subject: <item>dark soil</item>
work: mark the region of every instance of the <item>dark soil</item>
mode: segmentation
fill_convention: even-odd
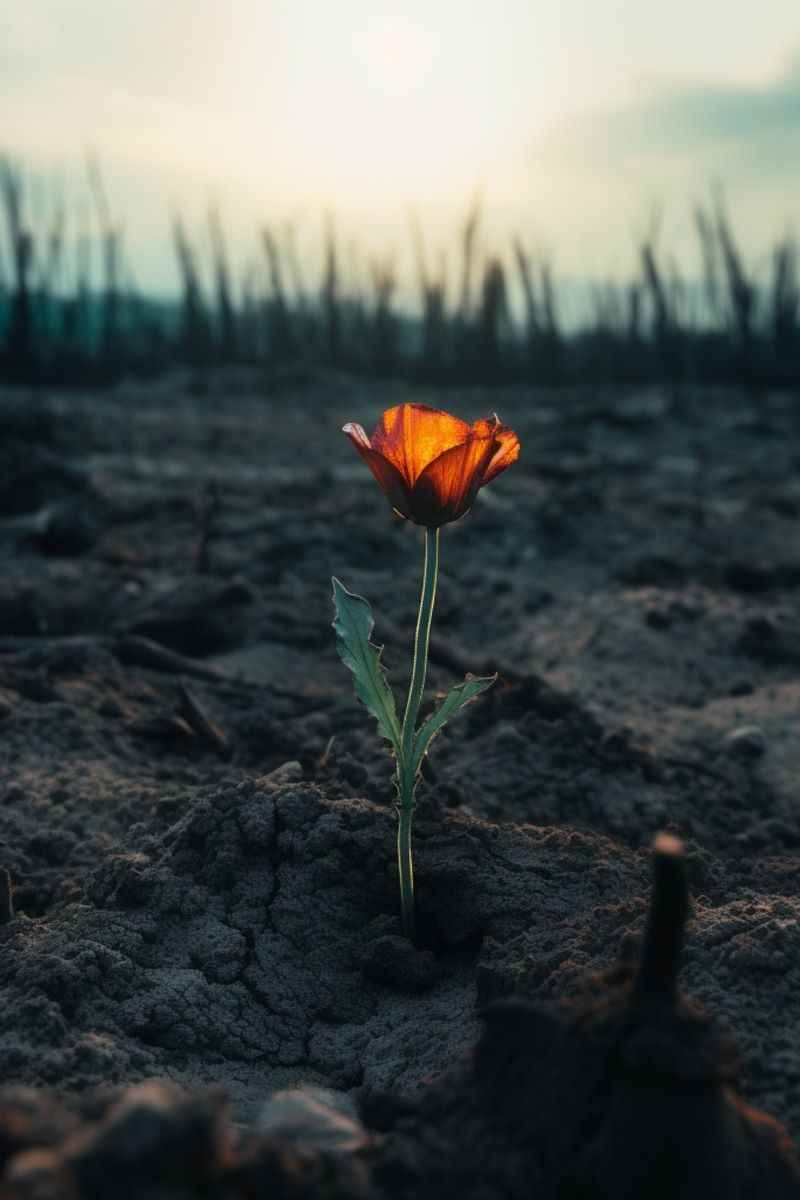
[[[702,1197],[800,1195],[779,1126],[748,1111],[732,1090],[800,1138],[800,611],[800,401],[796,396],[689,392],[417,393],[334,378],[264,386],[234,374],[191,389],[181,378],[96,396],[0,396],[0,869],[0,1020],[0,1196],[218,1196]],[[400,694],[406,681],[421,565],[420,529],[396,518],[339,429],[349,419],[371,428],[383,407],[419,398],[473,419],[497,408],[522,438],[521,462],[481,493],[471,514],[445,529],[426,703],[467,672],[499,672],[499,681],[438,737],[425,768],[414,831],[419,946],[400,937],[391,761],[335,652],[330,575],[371,600],[391,681]],[[653,835],[664,829],[684,840],[692,904],[679,987],[709,1015],[682,1002],[631,1018],[632,977],[650,897]],[[665,1173],[664,1161],[688,1163],[685,1175]]]

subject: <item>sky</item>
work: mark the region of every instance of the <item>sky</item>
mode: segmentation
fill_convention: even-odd
[[[696,258],[691,209],[721,182],[742,249],[758,269],[767,261],[771,243],[797,224],[800,201],[800,5],[796,0],[547,0],[25,0],[0,0],[0,149],[24,167],[29,220],[43,227],[60,196],[75,227],[90,218],[84,164],[89,154],[100,162],[114,218],[124,227],[127,257],[140,287],[166,292],[177,286],[169,217],[179,210],[198,245],[207,245],[207,209],[218,206],[238,268],[259,260],[259,229],[292,224],[309,270],[320,245],[325,213],[331,213],[356,273],[374,256],[408,259],[410,213],[417,213],[432,262],[449,252],[475,196],[481,196],[483,245],[506,252],[515,233],[563,275],[621,278],[634,269],[637,240],[658,221],[660,245],[690,270]]]

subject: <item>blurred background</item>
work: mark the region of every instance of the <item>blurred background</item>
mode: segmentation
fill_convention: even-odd
[[[101,383],[178,366],[301,364],[436,382],[683,381],[778,386],[800,383],[797,211],[800,194],[800,14],[795,0],[733,6],[729,0],[560,0],[473,1],[261,0],[39,0],[3,6],[0,21],[0,373],[7,382]]]

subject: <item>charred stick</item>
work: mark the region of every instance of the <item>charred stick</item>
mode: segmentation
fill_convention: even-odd
[[[115,640],[114,651],[119,660],[127,664],[151,668],[169,673],[189,675],[206,680],[224,682],[232,682],[231,677],[216,669],[174,652],[152,640],[138,635],[124,635]]]
[[[326,745],[326,747],[319,761],[320,768],[326,768],[330,760],[335,740],[335,734],[330,736]]]
[[[178,711],[180,715],[201,739],[214,750],[223,761],[229,761],[232,756],[232,747],[223,732],[211,721],[195,698],[181,682],[178,686],[179,700]]]
[[[672,1004],[677,999],[677,976],[685,929],[689,913],[689,896],[683,844],[678,838],[666,833],[660,833],[653,842],[653,889],[640,962],[633,993],[634,1002]]]

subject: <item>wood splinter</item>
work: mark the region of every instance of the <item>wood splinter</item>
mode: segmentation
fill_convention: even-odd
[[[222,761],[229,761],[233,753],[233,749],[226,735],[211,721],[198,702],[183,683],[179,683],[178,688],[179,702],[178,711],[181,716],[202,741],[215,751]]]
[[[677,978],[686,925],[690,912],[689,891],[686,870],[684,844],[680,839],[663,831],[653,841],[653,889],[634,992],[635,999],[641,1002],[674,1004],[678,995]]]

